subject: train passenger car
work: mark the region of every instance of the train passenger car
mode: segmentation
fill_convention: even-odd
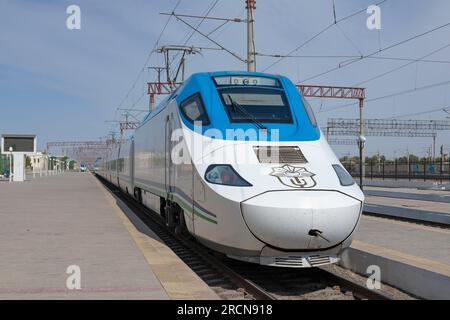
[[[292,82],[283,76],[243,72],[195,73],[148,115],[131,139],[105,157],[100,174],[119,186],[147,206],[160,213],[168,225],[180,230],[185,229],[207,247],[225,254],[232,258],[266,265],[292,267],[310,267],[337,262],[342,251],[350,245],[353,233],[359,221],[364,199],[363,193],[340,163],[320,131],[310,105],[300,94]]]

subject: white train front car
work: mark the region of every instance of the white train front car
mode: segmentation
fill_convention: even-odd
[[[342,251],[349,246],[361,214],[364,198],[363,193],[340,163],[321,133],[311,108],[289,79],[283,77],[257,73],[241,73],[220,72],[194,74],[154,112],[136,132],[134,139],[134,176],[127,186],[136,188],[143,203],[183,226],[203,244],[232,258],[265,265],[289,267],[312,267],[337,262]]]

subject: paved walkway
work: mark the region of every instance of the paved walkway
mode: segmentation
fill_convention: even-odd
[[[443,191],[439,190],[428,190],[408,188],[394,188],[372,187],[365,187],[364,192],[367,196],[384,197],[425,201],[450,203],[450,191],[448,190]]]
[[[210,288],[196,275],[145,226],[138,226],[139,230],[127,219],[126,214],[132,218],[132,213],[119,209],[120,202],[107,192],[101,184],[89,173],[66,173],[61,175],[46,177],[21,183],[0,183],[0,299],[175,299],[179,298],[192,299],[218,298]],[[75,270],[80,267],[81,290],[68,290],[67,283],[73,287],[75,274],[67,274],[68,269]]]
[[[390,284],[416,296],[428,299],[450,299],[450,230],[425,226],[413,223],[364,215],[356,232],[350,249],[346,250],[342,256],[341,265],[365,276],[372,274],[374,266],[378,267],[382,282]]]
[[[437,223],[450,226],[450,191],[424,190],[420,190],[408,188],[385,188],[367,187],[364,191],[366,196],[364,208],[364,212],[385,216],[395,216],[401,218],[420,220],[432,223]]]
[[[450,229],[436,228],[413,223],[375,217],[367,216],[363,216],[359,226],[354,237],[356,243],[361,242],[375,246],[379,248],[397,252],[401,255],[405,254],[423,261],[428,260],[430,265],[437,263],[450,276]]]

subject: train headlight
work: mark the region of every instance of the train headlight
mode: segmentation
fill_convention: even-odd
[[[340,181],[340,184],[343,186],[350,186],[356,183],[354,181],[352,176],[340,165],[336,164],[334,164],[332,165]]]
[[[207,169],[205,175],[205,180],[210,183],[222,185],[233,186],[247,187],[252,185],[240,176],[234,169],[231,165],[219,165],[210,165]]]

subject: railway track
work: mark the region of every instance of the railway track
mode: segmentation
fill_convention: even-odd
[[[237,261],[213,252],[198,243],[191,237],[185,234],[176,234],[168,228],[158,214],[140,204],[124,193],[114,185],[97,175],[98,179],[118,198],[126,204],[136,215],[144,223],[164,241],[167,246],[176,254],[206,283],[223,299],[228,300],[242,299],[247,300],[285,300],[330,299],[341,300],[370,299],[385,300],[391,298],[378,291],[371,290],[350,279],[321,268],[310,268],[306,269],[269,267]]]

